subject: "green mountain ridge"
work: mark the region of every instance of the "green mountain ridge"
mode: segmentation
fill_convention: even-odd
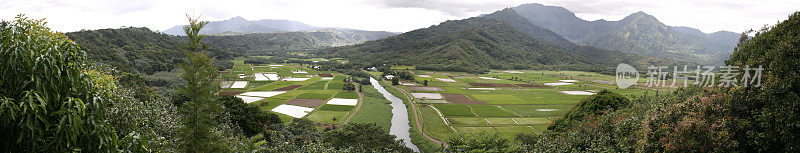
[[[205,28],[200,31],[201,34],[210,34],[230,32],[238,32],[242,33],[255,32],[259,33],[276,32],[280,32],[303,31],[308,30],[321,29],[310,25],[296,21],[282,20],[266,20],[268,19],[251,21],[247,20],[242,17],[233,17],[233,18],[226,20],[210,22],[207,24]],[[185,36],[183,29],[184,25],[179,25],[162,31],[167,34],[174,35]]]
[[[722,60],[731,54],[740,35],[732,32],[723,31],[707,34],[695,29],[687,27],[672,27],[660,22],[656,17],[640,11],[632,14],[619,21],[608,21],[604,20],[588,21],[578,18],[575,14],[564,8],[555,6],[547,6],[539,4],[523,4],[512,9],[535,25],[550,29],[569,40],[576,43],[590,45],[606,49],[617,50],[628,53],[633,53],[656,57],[660,57],[704,64],[721,64]]]
[[[409,65],[416,65],[418,69],[476,72],[477,73],[486,72],[490,69],[565,69],[601,72],[610,72],[619,63],[630,63],[637,65],[644,63],[670,63],[665,60],[629,54],[587,46],[580,46],[570,42],[549,30],[530,24],[523,18],[510,9],[507,9],[490,14],[461,20],[447,21],[431,27],[416,30],[386,38],[354,45],[326,49],[321,52],[336,57],[344,57],[349,58],[353,61],[362,61],[375,64],[386,63]]]
[[[154,32],[147,28],[130,28],[89,30],[67,33],[66,35],[86,50],[89,59],[110,65],[124,72],[152,74],[161,71],[171,71],[177,64],[182,62],[183,50],[180,46],[186,42],[184,36],[177,36]],[[271,52],[286,52],[315,50],[335,46],[349,45],[386,37],[393,35],[394,33],[340,29],[322,29],[322,30],[298,32],[264,33],[238,34],[234,35],[207,36],[203,39],[209,47],[210,56],[220,59],[230,59],[241,56],[250,55],[261,55]]]

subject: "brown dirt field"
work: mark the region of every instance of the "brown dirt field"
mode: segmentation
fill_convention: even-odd
[[[467,97],[461,94],[441,94],[444,96],[445,100],[453,104],[487,104],[479,100],[471,100]]]
[[[516,86],[523,87],[549,87],[547,86],[546,86],[538,84],[515,84]]]
[[[228,91],[230,92],[219,92],[218,95],[223,96],[232,96],[237,95],[245,92],[232,92]]]
[[[445,90],[439,87],[406,87],[411,90],[422,91],[445,91]]]
[[[272,90],[275,91],[287,91],[292,90],[296,88],[302,87],[302,85],[292,85],[284,87],[278,89]]]
[[[496,87],[517,87],[512,84],[505,84],[493,83],[495,84],[491,84],[494,85]]]
[[[333,75],[329,73],[318,73],[317,75],[321,77],[333,77]]]
[[[286,102],[285,104],[288,104],[302,106],[313,108],[316,108],[324,104],[325,102],[325,100],[315,99],[306,99],[294,98],[296,99],[292,99]]]
[[[492,84],[486,83],[467,83],[470,85],[476,87],[496,87]]]

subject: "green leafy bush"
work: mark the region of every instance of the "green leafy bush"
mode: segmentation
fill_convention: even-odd
[[[83,50],[61,33],[55,33],[46,27],[44,20],[31,20],[21,15],[13,21],[0,21],[0,77],[0,126],[0,148],[9,152],[72,152],[76,151],[91,152],[112,152],[119,148],[118,139],[113,127],[109,125],[104,114],[109,101],[114,100],[114,89],[117,88],[112,77],[90,67]]]

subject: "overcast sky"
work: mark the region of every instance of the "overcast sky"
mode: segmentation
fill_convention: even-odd
[[[122,26],[147,27],[156,30],[164,30],[173,26],[186,23],[185,13],[201,15],[203,20],[216,21],[241,16],[248,20],[271,19],[284,19],[298,21],[315,26],[324,27],[337,27],[381,31],[404,32],[433,25],[448,20],[453,20],[471,17],[526,3],[538,3],[564,7],[576,13],[577,16],[586,20],[619,20],[634,12],[643,11],[654,16],[666,24],[672,26],[685,26],[697,28],[707,33],[723,30],[741,32],[750,29],[758,29],[764,25],[773,24],[785,19],[792,13],[800,9],[800,1],[796,0],[621,0],[208,0],[22,0],[0,0],[0,19],[10,20],[18,14],[23,13],[32,18],[47,18],[50,27],[58,31],[67,32],[85,29],[118,28]]]

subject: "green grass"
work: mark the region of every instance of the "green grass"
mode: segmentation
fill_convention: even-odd
[[[499,134],[502,137],[508,139],[513,139],[515,135],[519,133],[534,134],[533,130],[530,128],[526,126],[486,126],[472,127],[458,126],[453,127],[460,133],[467,134],[495,133]]]
[[[324,105],[319,108],[321,110],[341,111],[350,111],[356,106],[340,105]]]
[[[334,97],[335,98],[341,98],[354,99],[358,99],[358,94],[355,92],[341,92],[337,93]]]
[[[273,90],[297,83],[298,82],[292,81],[277,81],[279,82],[275,82],[258,87],[250,89],[249,91],[269,91]]]
[[[330,95],[332,94],[315,93],[304,93],[299,95],[295,98],[312,99],[327,99],[332,96]]]
[[[450,126],[445,125],[443,120],[433,108],[429,106],[418,105],[418,109],[420,110],[421,114],[422,121],[424,122],[424,126],[429,135],[430,136],[436,138],[440,140],[446,140],[447,136],[454,133],[449,127]]]
[[[417,103],[421,103],[436,104],[445,104],[450,103],[445,100],[438,100],[422,99],[416,99]]]
[[[304,90],[321,90],[325,89],[325,85],[326,85],[328,81],[326,80],[324,81],[317,81],[313,83],[306,85],[297,89]]]
[[[392,66],[391,69],[400,70],[415,70],[415,66]]]
[[[522,100],[512,95],[494,94],[473,94],[472,96],[478,100],[480,100],[490,104],[517,104],[521,102]]]
[[[273,83],[275,81],[249,81],[247,86],[246,89],[250,89],[259,87],[263,86],[267,84]]]
[[[514,139],[514,136],[520,133],[529,134],[535,134],[533,130],[528,127],[524,126],[502,126],[500,127],[495,127],[495,130],[502,136],[508,139]]]
[[[501,116],[519,116],[513,113],[502,109],[495,105],[470,105],[475,113],[479,116],[492,116],[496,117]]]
[[[541,133],[547,131],[547,127],[550,125],[531,125],[532,128],[536,130],[536,131]]]
[[[306,118],[312,121],[319,123],[339,123],[346,119],[346,115],[350,113],[351,112],[343,111],[332,111],[318,110],[305,117]]]
[[[443,105],[435,105],[435,106],[443,115],[448,116],[474,116],[476,115],[472,113],[471,110],[468,105],[447,105],[441,104]]]
[[[573,105],[499,105],[505,109],[527,117],[558,117],[562,116],[572,109]],[[554,111],[539,111],[536,109],[557,109]]]
[[[291,121],[292,119],[296,119],[295,118],[290,116],[278,113],[273,113],[276,114],[279,118],[283,123],[285,123]]]
[[[511,119],[507,118],[484,118],[490,122],[490,124],[495,125],[511,124],[515,124]]]
[[[336,81],[332,80],[328,85],[326,89],[329,90],[342,90],[344,85],[344,83],[340,81]]]
[[[390,122],[392,115],[391,111],[391,107],[386,104],[390,102],[383,98],[381,94],[372,86],[364,86],[363,90],[367,96],[363,97],[363,101],[360,109],[351,120],[350,122],[355,123],[374,123],[383,128],[388,133],[391,124]]]
[[[267,99],[261,101],[252,103],[257,105],[260,106],[261,110],[265,111],[269,111],[274,108],[284,103],[289,100],[283,99],[269,98],[265,98]]]
[[[447,118],[450,123],[453,124],[459,124],[476,125],[487,125],[488,123],[482,118]]]
[[[516,120],[518,124],[547,124],[553,122],[549,119],[544,117],[535,117],[533,118],[514,118],[515,122]]]

